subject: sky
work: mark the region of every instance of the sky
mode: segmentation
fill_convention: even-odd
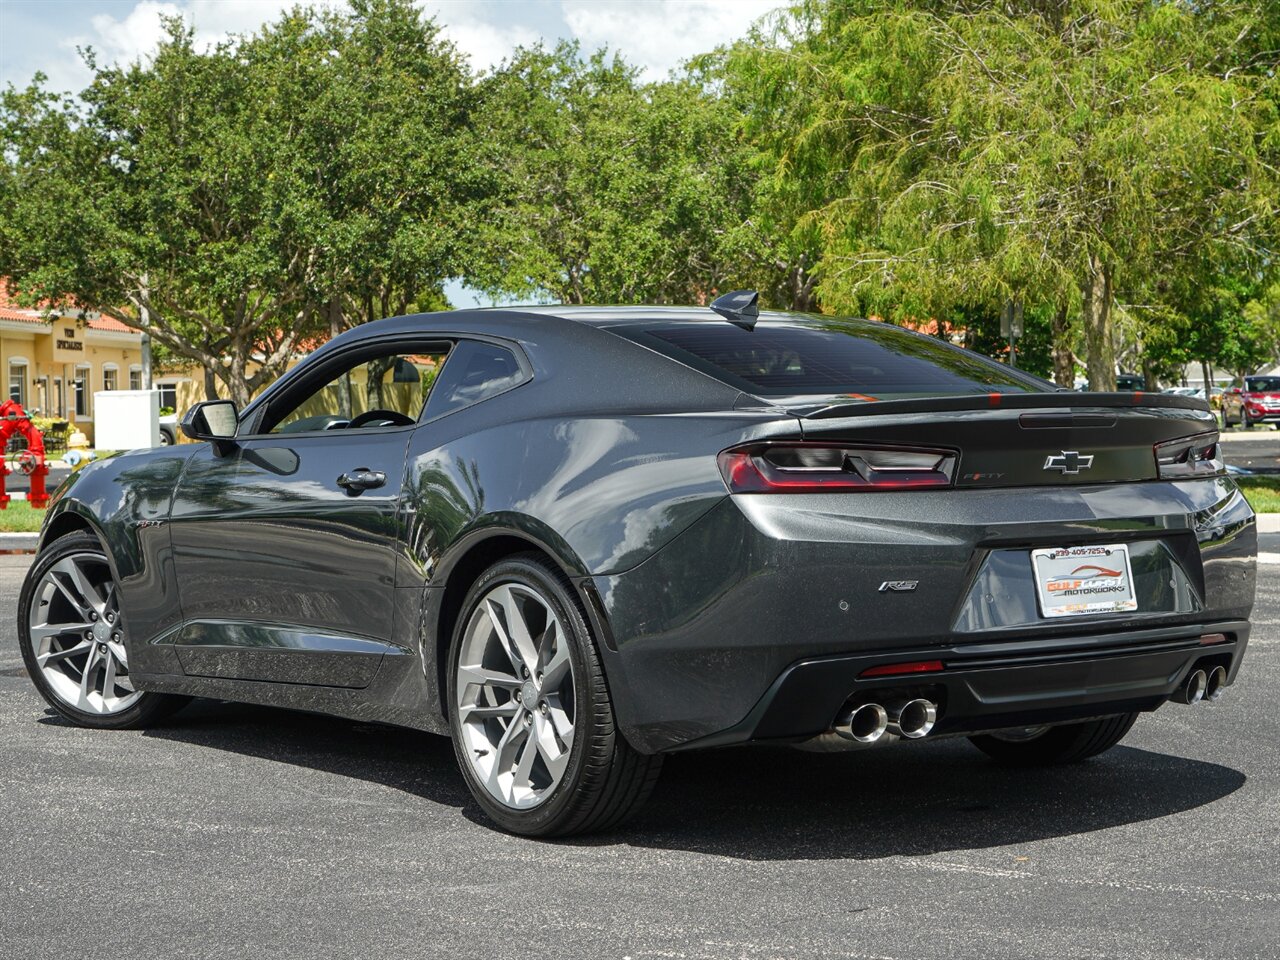
[[[420,5],[440,23],[445,34],[468,56],[477,72],[493,69],[517,46],[574,38],[590,51],[605,45],[641,69],[644,80],[660,80],[687,58],[742,36],[754,20],[780,5],[784,0],[420,0]],[[0,85],[25,86],[37,71],[44,72],[52,89],[78,91],[88,84],[89,76],[76,48],[93,47],[102,62],[127,62],[146,57],[160,38],[160,16],[180,14],[193,24],[199,39],[210,43],[228,33],[250,33],[294,4],[296,0],[0,0]],[[456,282],[446,285],[446,296],[457,307],[480,305],[481,298]],[[334,4],[341,0],[311,0],[318,4]]]

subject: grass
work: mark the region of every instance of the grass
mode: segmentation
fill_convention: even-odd
[[[46,514],[45,510],[32,508],[27,502],[14,499],[9,502],[7,509],[0,510],[0,532],[38,532]]]
[[[1256,513],[1271,513],[1280,512],[1280,475],[1261,475],[1257,476],[1238,476],[1234,478]]]

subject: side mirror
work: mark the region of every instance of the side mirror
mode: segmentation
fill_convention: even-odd
[[[182,432],[191,439],[201,441],[212,441],[217,452],[222,453],[230,446],[235,437],[238,425],[238,410],[236,404],[228,399],[199,402],[189,409],[181,423]]]

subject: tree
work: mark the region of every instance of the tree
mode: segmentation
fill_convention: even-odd
[[[584,58],[576,44],[561,43],[554,49],[524,48],[482,85],[482,116],[494,168],[503,172],[504,202],[485,231],[486,250],[480,285],[495,292],[544,295],[565,303],[697,302],[742,281],[743,226],[750,216],[753,153],[735,133],[736,117],[692,78],[648,85],[637,83],[635,69],[603,50]]]
[[[456,53],[407,0],[358,0],[348,13],[292,12],[254,37],[227,40],[206,51],[197,50],[191,31],[175,18],[166,22],[167,33],[150,63],[99,69],[78,103],[51,97],[37,82],[26,91],[7,90],[0,105],[6,206],[0,225],[0,270],[29,302],[69,297],[151,334],[170,354],[203,367],[209,392],[217,381],[240,404],[282,371],[291,356],[317,333],[400,310],[415,300],[437,298],[444,278],[458,274],[471,192],[465,173],[474,143],[468,124],[467,76]]]
[[[830,309],[928,317],[954,304],[1020,298],[1055,310],[1061,337],[1069,334],[1067,302],[1078,303],[1092,388],[1115,386],[1115,302],[1158,271],[1199,272],[1201,261],[1248,252],[1265,259],[1274,239],[1274,49],[1268,6],[1258,0],[1197,5],[1136,0],[1048,0],[979,4],[957,0],[809,0],[731,52],[732,74],[774,124],[765,139],[809,206],[806,221],[823,241],[818,292]],[[1063,372],[1070,343],[1057,342],[1058,369]]]
[[[405,312],[416,303],[433,309],[446,306],[441,289],[444,280],[458,273],[478,252],[473,224],[482,219],[495,188],[493,169],[484,162],[485,146],[472,125],[475,94],[465,60],[412,3],[395,0],[352,0],[350,13],[292,14],[254,40],[254,52],[269,70],[275,123],[294,128],[276,160],[290,172],[285,182],[297,191],[289,198],[301,244],[310,243],[315,266],[309,293],[333,335],[351,325]]]

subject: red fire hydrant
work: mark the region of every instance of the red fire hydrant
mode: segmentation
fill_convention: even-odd
[[[6,448],[9,439],[16,434],[25,436],[28,446],[17,458],[18,469],[30,477],[30,489],[27,499],[32,508],[46,508],[49,500],[45,480],[48,473],[42,435],[32,423],[20,404],[10,399],[0,405],[0,450]],[[6,509],[11,498],[5,490],[5,478],[10,472],[6,457],[0,457],[0,509]]]

